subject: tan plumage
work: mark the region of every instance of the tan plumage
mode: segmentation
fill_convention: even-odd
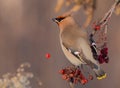
[[[87,32],[79,27],[80,26],[76,23],[71,15],[66,14],[64,15],[63,15],[53,19],[58,25],[60,29],[60,43],[63,51],[68,60],[74,65],[77,66],[81,66],[82,64],[86,64],[90,66],[92,68],[96,75],[98,79],[100,79],[105,78],[106,74],[105,73],[101,68],[98,62],[94,59],[90,46]]]

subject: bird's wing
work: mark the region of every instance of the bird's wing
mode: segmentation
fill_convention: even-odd
[[[77,50],[66,47],[63,43],[63,45],[67,51],[73,55],[75,57],[83,64],[87,64],[91,66],[93,69],[94,67],[97,68],[97,66],[90,60],[86,59],[86,58],[83,53],[84,52]]]
[[[95,60],[98,60],[98,52],[96,44],[93,38],[93,37],[92,33],[89,37],[90,37],[89,42],[90,40],[90,45],[93,56]]]
[[[98,54],[97,49],[95,43],[92,43],[91,45],[91,49],[93,56],[95,60],[98,60]]]
[[[85,63],[84,58],[83,60],[84,57],[81,51],[76,50],[69,47],[66,47],[64,43],[62,44],[66,50],[74,56],[83,63]]]

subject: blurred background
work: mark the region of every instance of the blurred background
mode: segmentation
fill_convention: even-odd
[[[42,83],[42,85],[38,86],[37,87],[35,82],[31,82],[32,88],[69,88],[69,86],[67,82],[63,80],[62,80],[61,76],[58,71],[65,66],[71,65],[70,64],[68,60],[67,60],[62,51],[60,46],[59,39],[59,30],[57,26],[51,19],[52,18],[62,14],[63,13],[69,9],[69,8],[62,9],[62,10],[57,13],[55,13],[54,9],[56,5],[57,1],[58,0],[0,0],[0,78],[4,74],[8,72],[10,72],[14,73],[21,63],[28,62],[32,65],[31,66],[30,70]],[[107,78],[99,81],[95,79],[95,80],[91,81],[82,88],[96,88],[94,87],[101,88],[120,88],[120,45],[120,16],[118,15],[113,14],[108,27],[109,28],[108,35],[108,40],[109,54],[110,60],[109,64],[103,64],[102,66],[105,70],[107,73]],[[114,2],[114,0],[97,0],[96,4],[96,10],[95,10],[92,22],[96,20],[101,18],[108,10]],[[83,13],[83,9],[82,9],[78,12],[80,13],[75,14],[76,21],[81,25],[84,21],[85,17]],[[51,58],[47,60],[45,56],[46,52],[51,54]],[[77,84],[75,88],[79,88],[82,86]],[[92,27],[90,26],[89,25],[88,30]]]

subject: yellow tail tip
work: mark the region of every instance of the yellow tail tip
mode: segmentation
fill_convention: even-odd
[[[106,78],[108,76],[105,74],[102,76],[96,78],[99,80]]]

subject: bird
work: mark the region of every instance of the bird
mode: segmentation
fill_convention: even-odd
[[[96,58],[94,58],[90,44],[90,43],[87,31],[79,26],[79,24],[78,24],[70,13],[68,14],[69,13],[65,14],[64,14],[55,18],[52,18],[52,20],[56,23],[57,23],[58,26],[60,30],[59,31],[60,44],[63,51],[63,52],[68,60],[74,65],[77,67],[84,65],[90,66],[93,71],[94,72],[97,79],[99,80],[105,78],[106,78],[106,72],[104,72],[104,71],[101,67],[97,60],[94,59]]]

